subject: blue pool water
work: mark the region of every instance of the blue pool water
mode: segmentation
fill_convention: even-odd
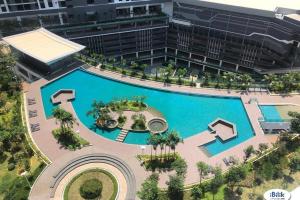
[[[264,121],[269,122],[280,122],[284,121],[281,117],[276,107],[277,106],[271,105],[261,105],[259,106],[264,118]]]
[[[60,89],[74,89],[76,92],[76,98],[72,103],[77,114],[82,123],[89,128],[92,129],[98,134],[109,139],[115,140],[120,131],[119,129],[109,132],[97,129],[93,129],[93,118],[86,115],[87,111],[91,109],[92,100],[101,100],[106,103],[116,98],[129,98],[135,96],[143,95],[147,97],[145,102],[150,106],[155,108],[163,114],[167,121],[170,129],[176,130],[180,132],[181,137],[186,138],[208,129],[208,124],[219,117],[229,121],[235,123],[238,131],[238,136],[232,140],[222,143],[218,139],[214,142],[206,145],[208,152],[213,155],[217,154],[234,146],[254,136],[253,130],[240,98],[231,98],[181,94],[131,85],[101,77],[82,70],[76,70],[50,83],[42,88],[41,90],[45,112],[48,118],[50,116],[54,106],[50,100],[51,95]],[[150,133],[138,133],[130,132],[124,142],[132,144],[146,144]]]

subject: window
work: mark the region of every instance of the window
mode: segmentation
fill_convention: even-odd
[[[7,12],[6,7],[1,7],[1,11],[3,12]]]
[[[87,4],[94,4],[94,0],[87,0]]]
[[[49,7],[53,7],[53,5],[52,1],[48,1],[48,5]]]

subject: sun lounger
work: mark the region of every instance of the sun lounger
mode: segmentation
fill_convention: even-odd
[[[36,117],[37,115],[37,113],[29,113],[29,118]]]

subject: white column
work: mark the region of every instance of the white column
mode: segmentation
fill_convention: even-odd
[[[219,65],[221,68],[222,64],[222,60],[220,60]]]
[[[177,57],[178,51],[178,49],[175,50],[175,54]]]
[[[153,54],[153,49],[151,49],[151,57]]]
[[[149,4],[146,4],[146,15],[149,15]]]
[[[203,62],[206,62],[206,58],[205,56]]]
[[[9,12],[9,8],[6,0],[4,0],[4,4],[6,8],[6,11]]]
[[[239,64],[236,64],[236,69],[234,70],[238,71],[239,67]]]
[[[62,19],[62,15],[63,14],[59,13],[59,18],[61,26],[62,25],[64,25],[63,18]]]
[[[151,66],[153,66],[153,58],[151,58]]]
[[[190,68],[191,62],[189,60],[188,64],[188,68]]]
[[[221,70],[219,68],[218,71],[218,75],[220,75]]]
[[[207,66],[203,65],[202,71],[204,72],[205,71],[205,67]]]
[[[136,52],[136,58],[138,58],[138,52]]]
[[[130,17],[133,17],[133,6],[130,6]]]
[[[192,54],[193,53],[189,53],[189,58],[191,58]]]

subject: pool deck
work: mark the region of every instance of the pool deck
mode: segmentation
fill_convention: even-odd
[[[116,142],[97,135],[82,124],[78,118],[70,102],[63,102],[61,106],[72,113],[79,123],[74,125],[74,130],[79,132],[80,136],[90,142],[91,146],[75,151],[70,151],[63,148],[59,145],[52,135],[51,131],[55,128],[59,126],[54,119],[46,119],[41,96],[40,87],[48,83],[44,78],[24,87],[26,99],[29,98],[36,98],[36,104],[28,105],[26,101],[25,110],[28,117],[28,110],[37,110],[38,117],[30,118],[26,117],[28,123],[40,123],[41,130],[30,133],[34,141],[38,147],[52,162],[37,179],[30,193],[29,199],[48,199],[50,190],[49,187],[51,177],[65,164],[76,157],[90,153],[104,153],[112,155],[122,159],[128,164],[134,173],[136,181],[138,191],[141,184],[150,173],[145,171],[135,156],[142,153],[140,146]],[[270,144],[276,140],[276,136],[272,135],[264,135],[258,120],[262,116],[257,104],[248,104],[249,98],[256,98],[259,103],[274,103],[281,104],[286,103],[295,104],[299,104],[300,100],[300,96],[271,96],[266,93],[255,92],[249,93],[234,91],[199,88],[192,88],[187,86],[167,85],[161,83],[133,78],[107,71],[102,71],[95,68],[90,68],[89,71],[103,76],[133,84],[172,91],[205,95],[240,97],[243,103],[255,133],[255,136],[244,142],[212,157],[208,157],[206,153],[198,147],[208,142],[213,139],[208,130],[204,133],[195,135],[184,140],[185,141],[177,146],[176,151],[186,160],[188,167],[185,183],[187,185],[199,182],[199,177],[196,165],[197,161],[203,161],[212,166],[220,166],[223,170],[228,169],[222,160],[225,157],[234,156],[242,162],[244,155],[243,149],[252,144],[256,149],[260,143],[266,143]],[[165,188],[165,183],[168,179],[169,173],[161,172],[159,185]],[[150,154],[151,147],[147,145],[144,154]]]

